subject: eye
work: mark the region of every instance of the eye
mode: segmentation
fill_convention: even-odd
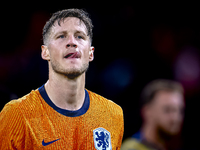
[[[78,39],[83,39],[83,37],[81,36],[77,36]]]
[[[62,38],[61,39],[66,37],[63,35],[59,35],[58,38]]]

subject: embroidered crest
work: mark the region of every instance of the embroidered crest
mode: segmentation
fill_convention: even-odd
[[[93,135],[95,147],[97,150],[112,150],[111,141],[111,137],[110,132],[103,128],[97,128],[93,130]]]

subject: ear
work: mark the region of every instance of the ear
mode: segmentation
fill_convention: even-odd
[[[93,61],[94,57],[94,49],[96,49],[92,46],[91,45],[89,52],[89,60],[90,62]]]
[[[42,45],[41,48],[42,50],[41,55],[44,60],[50,61],[50,56],[48,48],[46,45]]]

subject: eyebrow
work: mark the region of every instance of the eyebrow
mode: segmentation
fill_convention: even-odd
[[[82,31],[77,30],[75,33],[78,33],[79,35],[79,33],[84,35],[85,36],[89,36]]]
[[[56,35],[52,36],[55,37],[61,34],[65,34],[69,33],[65,30],[61,31],[60,31],[54,34]],[[79,33],[77,34],[81,34],[85,36],[89,36],[82,31],[78,30],[77,31],[76,29],[75,34]]]

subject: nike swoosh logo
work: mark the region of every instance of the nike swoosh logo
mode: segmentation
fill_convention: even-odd
[[[50,145],[51,144],[59,140],[61,139],[55,139],[57,140],[51,141],[46,143],[46,141],[45,143],[43,138],[42,145],[45,146]]]

